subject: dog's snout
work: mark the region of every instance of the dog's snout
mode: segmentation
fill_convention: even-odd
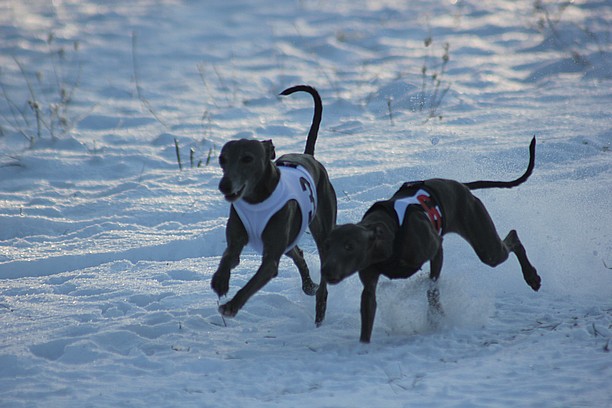
[[[232,185],[231,180],[225,177],[223,177],[220,181],[218,187],[221,193],[225,194],[223,195],[230,194],[232,191]]]
[[[231,178],[224,176],[220,181],[218,186],[219,190],[224,196],[227,201],[233,202],[241,198],[244,193],[245,189],[245,185],[236,185],[236,183],[232,182]]]
[[[343,278],[337,273],[337,268],[334,262],[328,260],[322,265],[321,270],[321,274],[325,279],[328,283],[333,284],[339,283]]]

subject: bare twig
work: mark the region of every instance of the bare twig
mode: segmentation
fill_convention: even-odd
[[[26,126],[29,126],[29,121],[27,116],[24,112],[12,99],[9,95],[3,82],[0,80],[0,87],[2,91],[3,96],[7,103],[11,112],[12,118],[13,116],[14,124],[7,120],[13,127],[17,128],[16,124],[19,122],[18,113],[20,118],[21,118]]]
[[[24,68],[20,61],[16,57],[12,57],[19,68],[25,81],[30,94],[31,99],[27,103],[35,114],[37,125],[37,137],[40,138],[41,136],[41,124],[42,118],[40,112],[40,106],[38,102],[37,96]]]
[[[213,147],[210,148],[208,154],[206,161],[206,166],[208,166],[211,160],[214,149],[214,144]]]
[[[9,306],[5,304],[0,304],[0,308],[3,308],[9,311],[10,312],[14,312],[14,309]]]
[[[55,140],[58,129],[65,133],[69,132],[76,120],[68,117],[68,110],[80,81],[82,70],[80,62],[78,64],[78,70],[75,81],[66,81],[62,68],[65,59],[66,52],[63,47],[56,50],[52,49],[53,34],[49,34],[47,42],[52,73],[51,84],[45,84],[44,67],[40,68],[35,74],[36,82],[31,79],[32,75],[28,73],[24,64],[14,56],[13,59],[22,76],[29,94],[22,108],[13,100],[4,84],[0,82],[1,91],[10,113],[10,117],[3,113],[0,117],[6,121],[14,130],[22,135],[32,145],[37,138],[42,138],[46,133]],[[30,124],[28,108],[32,113],[36,122],[34,126]],[[74,41],[73,46],[74,52],[78,51],[78,42]],[[30,128],[35,126],[35,130]]]
[[[204,63],[201,63],[197,65],[197,68],[202,82],[204,86],[206,91],[209,95],[209,99],[211,103],[217,107],[219,107],[219,106],[216,101],[213,97],[213,92],[206,78],[206,74],[205,70],[206,68]],[[204,119],[204,114],[203,117]]]
[[[176,138],[174,139],[175,149],[176,155],[179,168],[180,171],[182,171],[182,165],[180,153],[179,144],[178,140]]]
[[[393,114],[392,107],[392,103],[393,99],[392,97],[388,97],[387,100],[387,105],[389,114],[389,118],[391,126],[394,126]]]
[[[423,111],[426,107],[428,110],[428,116],[425,120],[425,122],[434,117],[443,118],[437,112],[441,105],[443,100],[450,88],[450,83],[444,86],[445,82],[444,77],[448,63],[450,59],[450,43],[445,43],[443,47],[444,52],[441,58],[442,62],[437,71],[430,72],[428,66],[431,55],[430,46],[434,43],[431,34],[424,40],[424,44],[428,51],[425,56],[424,62],[421,68],[421,75],[422,79],[421,88],[417,104],[414,110]]]
[[[423,65],[421,70],[422,74],[422,83],[421,92],[420,94],[418,106],[419,106],[419,111],[422,111],[425,105],[425,94],[427,78],[427,68],[426,61]]]
[[[137,95],[142,104],[152,115],[156,120],[166,128],[168,128],[167,124],[165,123],[153,109],[150,103],[144,96],[140,85],[138,68],[136,55],[137,37],[136,33],[132,31],[132,57],[134,76],[134,81]]]
[[[33,137],[27,134],[23,128],[18,124],[19,120],[15,111],[19,112],[21,116],[27,127],[28,123],[27,117],[14,103],[6,93],[4,86],[0,81],[0,86],[2,89],[4,98],[9,106],[9,110],[11,111],[12,118],[7,117],[4,113],[0,112],[1,117],[8,123],[13,130],[19,133],[27,140],[32,144],[33,142]]]
[[[194,168],[194,162],[195,150],[192,146],[190,149],[190,167],[193,168]]]

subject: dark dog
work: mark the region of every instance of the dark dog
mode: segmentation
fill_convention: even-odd
[[[526,173],[512,182],[486,181],[462,183],[452,180],[434,179],[404,184],[390,200],[377,202],[367,211],[360,223],[337,226],[333,229],[325,244],[326,257],[321,269],[322,277],[331,284],[335,284],[358,271],[363,287],[361,298],[361,343],[370,341],[376,309],[376,286],[381,274],[391,279],[407,278],[419,271],[425,262],[430,261],[430,278],[433,283],[439,278],[443,259],[442,236],[447,233],[457,233],[471,245],[482,262],[494,268],[508,258],[509,252],[514,252],[521,266],[524,279],[535,292],[540,288],[541,279],[530,262],[515,230],[510,231],[503,241],[499,237],[491,218],[481,201],[472,194],[470,190],[489,188],[509,188],[517,186],[527,180],[533,170],[535,159],[535,136],[530,145],[530,160]],[[433,286],[428,292],[430,311],[442,313],[437,289]],[[326,304],[319,305],[317,316],[324,318]]]
[[[300,272],[303,291],[308,295],[317,294],[317,303],[325,303],[327,292],[325,282],[317,285],[312,281],[302,252],[296,244],[306,228],[309,227],[323,263],[322,251],[324,241],[336,222],[336,195],[324,166],[314,159],[314,148],[322,115],[322,104],[320,96],[314,88],[301,85],[284,90],[281,94],[286,95],[301,91],[311,94],[315,103],[314,116],[308,136],[304,154],[287,154],[272,162],[275,157],[274,147],[271,141],[242,140],[226,142],[218,159],[224,173],[218,188],[232,204],[226,230],[227,247],[223,254],[218,268],[212,277],[211,286],[220,298],[228,292],[231,269],[237,267],[242,249],[248,243],[262,255],[262,263],[256,273],[242,289],[228,302],[218,307],[223,316],[234,317],[250,297],[277,275],[280,258],[285,254],[291,258]]]

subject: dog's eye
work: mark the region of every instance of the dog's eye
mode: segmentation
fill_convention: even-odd
[[[243,156],[241,159],[241,163],[245,164],[249,164],[250,163],[254,160],[252,156],[248,155],[247,156]]]
[[[344,247],[345,251],[350,252],[352,252],[354,248],[353,244],[349,242],[348,242],[346,243],[345,243]]]

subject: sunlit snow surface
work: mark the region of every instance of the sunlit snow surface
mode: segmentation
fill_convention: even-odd
[[[0,407],[149,407],[153,406],[208,407],[612,407],[610,340],[612,336],[612,51],[611,34],[612,8],[607,1],[542,2],[472,1],[142,1],[5,1],[0,6]],[[298,272],[288,259],[281,262],[279,275],[251,299],[234,319],[221,320],[210,282],[224,248],[228,205],[216,188],[221,175],[215,158],[225,141],[242,137],[273,140],[278,154],[302,151],[313,110],[309,95],[276,96],[286,87],[302,83],[314,85],[322,95],[325,110],[315,156],[326,166],[338,194],[338,222],[357,222],[372,202],[388,197],[405,181],[434,177],[510,180],[521,174],[527,164],[529,140],[537,135],[536,169],[529,181],[516,189],[479,191],[502,236],[515,227],[544,282],[537,294],[524,283],[515,257],[493,270],[479,262],[470,247],[456,236],[447,235],[440,291],[446,315],[439,328],[427,324],[427,269],[409,280],[379,282],[378,313],[370,346],[358,343],[360,282],[355,276],[330,289],[327,317],[322,328],[314,327],[314,299],[302,294]],[[247,248],[231,278],[230,297],[247,282],[259,265],[259,257]],[[319,281],[317,249],[308,235],[302,243],[314,280]],[[183,170],[176,164],[178,143]]]

